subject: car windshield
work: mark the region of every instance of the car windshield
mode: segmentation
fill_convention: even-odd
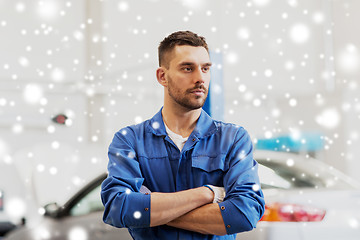
[[[101,185],[99,185],[96,187],[86,195],[76,204],[70,209],[70,215],[73,216],[79,216],[87,214],[98,211],[103,211],[104,207],[101,201],[100,196]]]
[[[306,167],[301,166],[300,164],[296,165],[292,165],[284,164],[281,162],[261,160],[262,159],[258,160],[259,164],[259,173],[261,184],[263,189],[276,188],[283,189],[310,188],[319,189],[323,188],[334,189],[352,189],[353,187],[345,180],[343,176],[334,170],[333,172],[324,166],[318,166],[312,163]]]

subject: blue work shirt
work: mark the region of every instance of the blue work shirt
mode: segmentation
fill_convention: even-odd
[[[104,222],[116,227],[126,227],[134,239],[235,239],[237,233],[253,229],[263,214],[265,204],[259,181],[257,168],[258,164],[253,158],[253,149],[251,140],[247,132],[244,128],[235,125],[214,120],[203,110],[192,133],[191,133],[181,152],[167,134],[160,110],[153,118],[142,123],[124,128],[116,133],[109,148],[108,176],[102,184],[101,196],[105,209],[103,218]],[[226,188],[226,196],[223,202],[218,203],[228,235],[223,236],[205,235],[164,225],[150,228],[150,195],[138,192],[143,184],[152,192],[170,193],[200,187],[207,184]]]

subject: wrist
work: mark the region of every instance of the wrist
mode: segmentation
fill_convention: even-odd
[[[214,202],[213,201],[215,193],[213,191],[209,186],[205,185],[202,187],[201,188],[203,189],[204,193],[204,195],[208,203]]]

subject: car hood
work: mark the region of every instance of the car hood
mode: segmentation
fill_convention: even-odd
[[[360,212],[360,190],[335,190],[313,189],[282,190],[272,189],[263,190],[265,197],[265,202],[268,204],[276,202],[282,203],[286,203],[308,205],[319,207],[326,209],[338,210],[345,209],[352,209],[352,211],[356,211]]]

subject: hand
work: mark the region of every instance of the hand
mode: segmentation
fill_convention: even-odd
[[[204,185],[207,187],[212,191],[214,195],[213,202],[214,203],[218,203],[223,201],[225,197],[225,189],[223,187],[219,187],[211,185]],[[142,185],[139,191],[141,193],[146,194],[146,193],[150,194],[151,192],[146,186]]]
[[[207,187],[214,193],[214,196],[213,203],[218,203],[223,201],[225,197],[225,189],[223,187],[219,187],[211,185],[204,185]]]

